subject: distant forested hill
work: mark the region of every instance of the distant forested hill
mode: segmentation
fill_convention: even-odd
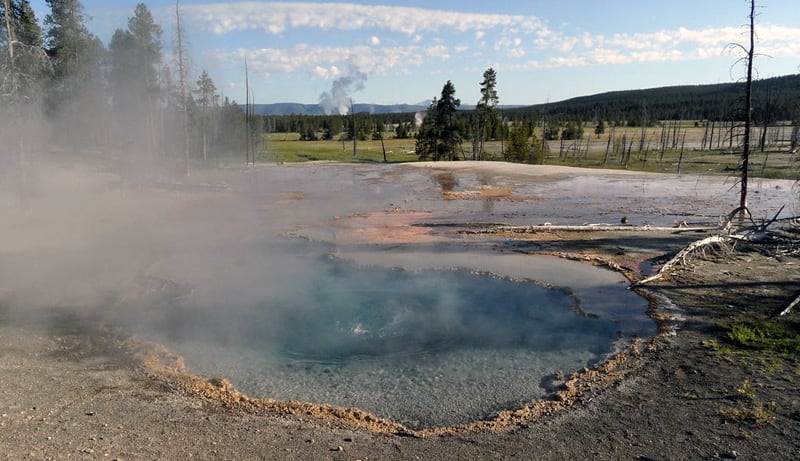
[[[728,120],[740,118],[745,85],[740,83],[676,86],[647,89],[607,92],[595,95],[574,98],[563,101],[505,110],[504,115],[514,118],[550,118],[570,120],[584,120],[628,121],[639,124],[643,118],[650,122],[654,120]],[[797,119],[800,114],[800,74],[758,80],[754,82],[753,96],[754,118],[759,119],[767,118],[772,121]]]
[[[549,126],[562,126],[576,122],[590,123],[602,121],[631,126],[651,125],[661,120],[708,120],[723,121],[742,120],[744,83],[727,83],[725,84],[676,86],[611,92],[574,98],[558,102],[528,106],[516,106],[502,105],[500,111],[507,120],[526,121],[530,123],[546,119]],[[270,131],[303,133],[306,138],[315,139],[321,130],[325,132],[322,139],[330,139],[343,129],[352,126],[339,115],[325,115],[321,105],[295,103],[255,105],[255,113],[265,116],[264,126]],[[759,80],[753,83],[753,118],[756,123],[800,120],[800,74]],[[354,108],[358,119],[359,137],[368,137],[377,126],[402,125],[412,135],[415,128],[415,113],[427,110],[425,105],[384,105],[356,104]],[[462,105],[456,116],[463,132],[467,136],[474,125],[472,121],[474,106]],[[492,137],[500,139],[501,133],[493,132]]]

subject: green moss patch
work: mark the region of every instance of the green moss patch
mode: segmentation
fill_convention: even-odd
[[[791,353],[800,352],[800,322],[783,320],[761,320],[759,321],[750,321],[733,324],[727,335],[728,339],[736,346],[749,349],[770,351],[784,353]]]

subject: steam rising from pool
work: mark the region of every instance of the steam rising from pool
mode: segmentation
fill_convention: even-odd
[[[154,290],[167,297],[142,299],[152,312],[144,317],[154,320],[142,329],[184,357],[191,371],[205,376],[224,376],[249,396],[308,401],[360,408],[416,428],[463,423],[487,417],[496,412],[528,403],[547,394],[541,379],[558,370],[568,371],[589,365],[613,352],[617,340],[629,341],[634,334],[651,334],[653,324],[640,308],[643,328],[631,333],[630,326],[612,316],[588,314],[582,310],[580,299],[569,289],[464,270],[410,270],[359,264],[329,256],[325,248],[301,242],[287,242],[267,248],[247,247],[245,261],[229,248],[214,255],[216,274],[225,273],[226,285],[235,282],[257,286],[247,300],[216,298],[216,293],[233,293],[232,286],[203,285]],[[179,267],[194,265],[189,254],[163,261],[160,267],[170,273],[180,273]],[[277,265],[282,268],[280,275],[258,277]],[[130,311],[141,313],[144,306]]]
[[[424,165],[314,165],[194,172],[192,178],[131,185],[111,173],[84,166],[42,166],[30,182],[37,185],[27,211],[20,210],[10,183],[0,181],[3,237],[0,245],[0,321],[51,323],[50,313],[57,312],[57,323],[68,314],[83,324],[111,324],[164,344],[185,358],[190,371],[206,377],[224,377],[248,395],[358,407],[416,428],[472,421],[534,401],[549,392],[541,382],[558,370],[569,372],[604,359],[619,345],[656,333],[656,323],[647,316],[648,302],[628,289],[628,282],[619,274],[574,261],[519,253],[519,247],[499,240],[466,239],[449,227],[431,227],[428,241],[377,239],[373,236],[419,236],[426,222],[457,226],[499,222],[514,225],[547,222],[568,224],[607,221],[621,212],[620,196],[631,222],[667,225],[687,209],[705,217],[727,212],[726,187],[716,179],[660,177],[641,191],[646,177],[624,175],[552,176],[549,167],[514,165],[515,176],[501,174],[492,179],[470,170],[468,162],[454,162],[446,186],[439,171]],[[455,192],[481,190],[486,182],[513,189],[518,200],[494,200],[488,207],[479,200],[445,197],[442,188],[455,184]],[[762,210],[777,210],[791,193],[791,182],[763,182],[754,198]],[[376,223],[358,216],[386,219],[386,228],[369,228]],[[317,243],[284,237],[301,235]]]

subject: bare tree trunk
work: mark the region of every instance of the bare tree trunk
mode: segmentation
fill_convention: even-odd
[[[646,106],[643,106],[642,128],[640,138],[638,151],[640,152],[644,151],[646,134],[647,120],[647,113]]]
[[[631,139],[626,152],[625,155],[625,160],[624,165],[627,170],[629,164],[632,148],[634,141],[635,140]]]
[[[474,124],[473,125],[472,151],[472,160],[477,160],[478,145],[478,141],[477,137],[478,129],[479,124],[477,118],[477,112],[476,114],[476,119]]]
[[[760,134],[759,147],[761,153],[765,152],[767,141],[768,128],[770,115],[771,91],[769,87],[767,87],[766,92],[766,100],[762,123],[762,131]]]
[[[253,123],[256,119],[256,96],[252,89],[251,89],[248,97],[250,101],[249,107],[250,111],[248,118],[251,122],[247,125],[250,130],[250,157],[253,161],[253,166],[256,166],[256,156],[258,153],[261,143],[260,137],[258,133],[258,124]]]
[[[357,157],[356,156],[357,150],[357,138],[358,138],[356,118],[352,98],[350,100],[350,110],[352,119],[353,135],[353,158]]]
[[[177,45],[179,73],[180,99],[180,110],[182,114],[182,121],[184,152],[184,160],[185,174],[188,178],[190,174],[189,149],[189,144],[188,107],[186,81],[186,75],[187,71],[184,57],[183,34],[180,11],[179,0],[176,0],[175,13],[176,11],[176,23]]]
[[[203,158],[204,164],[207,160],[207,148],[208,144],[207,135],[207,108],[208,104],[207,99],[207,95],[203,100],[202,123],[202,144]]]
[[[741,168],[742,168],[741,177],[740,202],[739,206],[742,210],[739,218],[744,219],[747,206],[748,173],[750,156],[750,135],[752,120],[752,82],[754,47],[755,5],[755,0],[751,0],[750,4],[749,27],[749,48],[747,51],[746,63],[747,67],[745,101],[745,120],[743,140],[743,148]]]
[[[383,134],[383,130],[381,129],[380,129],[376,131],[378,131],[378,135],[380,140],[383,154],[383,159],[384,163],[387,163],[387,158],[386,151]]]
[[[17,42],[11,18],[12,11],[10,0],[3,0],[4,10],[4,17],[6,29],[8,48],[8,53],[10,72],[10,89],[9,93],[14,107],[15,116],[14,121],[18,126],[16,133],[17,165],[17,175],[20,204],[23,210],[28,210],[26,153],[25,147],[24,130],[23,111],[20,105],[22,103],[20,95],[19,78],[16,63],[15,49]]]
[[[609,151],[613,141],[615,132],[616,123],[613,123],[611,127],[611,131],[608,138],[604,157],[602,164],[603,166],[607,163],[609,155]]]
[[[246,93],[245,116],[245,144],[246,164],[248,167],[251,163],[251,144],[250,105],[249,76],[247,60],[245,56],[245,85]]]
[[[477,160],[483,160],[483,154],[485,143],[487,137],[486,130],[486,120],[482,120],[480,130],[479,147],[478,145]]]
[[[203,141],[202,139],[203,145],[203,159],[205,163],[207,160],[207,145],[208,147],[207,134],[206,130],[204,127],[203,137]]]
[[[503,119],[501,117],[500,135],[501,133],[501,155],[505,160],[505,123]],[[543,128],[543,133],[545,129],[546,128]]]
[[[711,150],[715,147],[713,145],[714,137],[715,121],[711,121],[710,133],[709,140],[709,150]]]
[[[701,147],[700,151],[705,150],[708,136],[708,131],[709,125],[708,121],[706,121],[704,129],[704,133],[701,142]]]

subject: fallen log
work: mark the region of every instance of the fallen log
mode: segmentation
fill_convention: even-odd
[[[640,226],[622,225],[615,225],[599,223],[595,224],[571,225],[554,225],[548,223],[540,225],[516,226],[498,226],[486,229],[475,230],[473,233],[532,233],[557,231],[590,232],[640,232],[649,231],[656,232],[660,231],[665,232],[673,232],[677,231],[686,232],[704,232],[712,230],[717,230],[718,226],[698,226],[686,227],[682,226],[676,227],[655,226],[645,225]]]
[[[639,281],[633,284],[635,286],[640,286],[661,278],[669,270],[678,264],[685,265],[689,256],[693,253],[713,244],[726,244],[731,238],[731,236],[723,235],[713,235],[708,237],[695,241],[688,245],[661,267],[659,271],[655,274]]]
[[[661,267],[657,273],[633,284],[633,286],[640,286],[661,278],[666,272],[678,264],[685,265],[689,256],[693,253],[715,244],[724,245],[733,242],[742,242],[746,244],[774,243],[781,238],[780,234],[767,229],[778,220],[778,217],[785,207],[780,208],[776,214],[767,222],[759,224],[754,221],[750,210],[746,207],[738,207],[728,214],[726,218],[716,230],[727,232],[723,234],[717,234],[692,242]],[[745,213],[753,225],[748,227],[740,227],[733,231],[731,229],[734,218],[738,214],[743,218]],[[784,312],[788,313],[794,305],[800,303],[800,294]]]
[[[779,316],[783,316],[788,315],[797,304],[800,303],[800,294],[798,294],[790,304],[783,310],[777,315]]]

